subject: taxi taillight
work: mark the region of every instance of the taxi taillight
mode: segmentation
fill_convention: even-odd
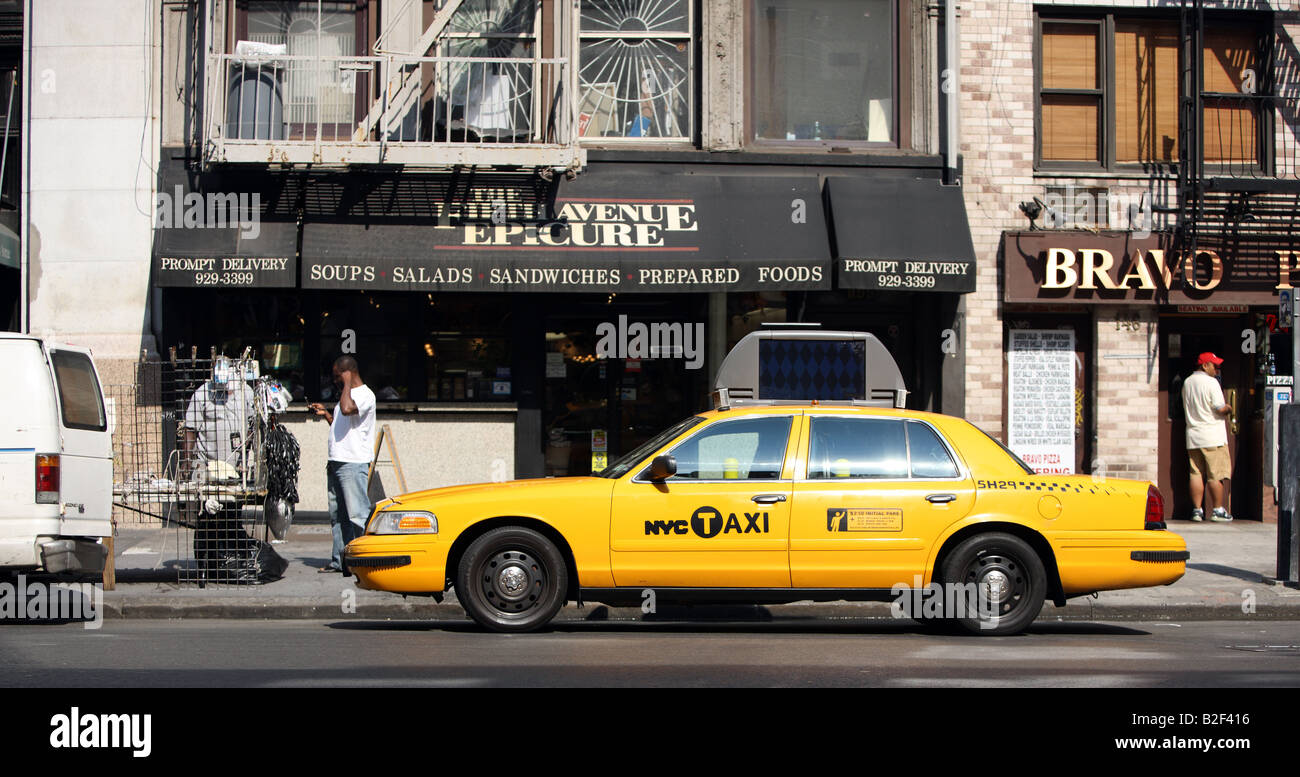
[[[35,458],[35,480],[36,504],[55,504],[59,503],[60,487],[60,458],[58,454],[37,454]]]
[[[1148,494],[1145,512],[1145,529],[1152,530],[1163,530],[1167,528],[1164,520],[1164,505],[1163,498],[1159,491],[1154,485],[1149,485]]]

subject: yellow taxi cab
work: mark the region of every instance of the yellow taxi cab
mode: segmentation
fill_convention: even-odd
[[[439,596],[451,586],[471,619],[494,631],[529,631],[545,626],[568,600],[633,606],[652,595],[657,603],[777,604],[799,601],[897,601],[904,590],[966,585],[983,607],[943,606],[939,613],[977,634],[1014,634],[1031,624],[1047,598],[1062,607],[1067,599],[1105,590],[1167,585],[1183,576],[1188,555],[1183,539],[1165,528],[1161,495],[1152,483],[1078,475],[1038,475],[984,431],[959,418],[891,407],[811,399],[769,399],[762,404],[737,401],[724,391],[721,407],[684,419],[594,475],[441,488],[393,497],[376,504],[365,534],[347,545],[346,563],[364,589]],[[850,394],[870,394],[859,384]]]

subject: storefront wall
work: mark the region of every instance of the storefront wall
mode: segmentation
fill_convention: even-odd
[[[463,410],[459,412],[379,412],[376,420],[377,428],[384,428],[387,444],[381,453],[378,473],[386,495],[401,493],[393,461],[396,453],[408,491],[479,482],[501,482],[514,478],[515,439],[515,413],[508,410]],[[328,428],[324,421],[301,409],[287,414],[285,425],[299,441],[301,448],[299,483],[299,511],[323,511],[327,510],[326,471],[326,440]]]
[[[1290,282],[1286,264],[1261,263],[1229,251],[1198,250],[1195,263],[1187,264],[1188,253],[1175,249],[1167,232],[1144,236],[1128,232],[1020,231],[1003,234],[1003,292],[1008,330],[1014,331],[1023,312],[1038,310],[1037,321],[1083,315],[1089,318],[1096,349],[1081,355],[1096,387],[1078,399],[1084,414],[1096,418],[1090,433],[1092,454],[1080,460],[1075,471],[1156,482],[1165,498],[1167,517],[1184,517],[1191,511],[1181,382],[1198,369],[1198,354],[1211,351],[1224,360],[1218,376],[1234,415],[1228,423],[1230,456],[1234,465],[1227,506],[1239,518],[1271,520],[1275,515],[1271,489],[1264,488],[1265,403],[1268,386],[1289,381],[1290,334],[1276,330],[1276,289]]]
[[[163,170],[159,186],[166,191],[261,189],[266,229],[253,241],[232,228],[197,243],[191,230],[160,230],[154,249],[154,282],[162,286],[159,340],[167,345],[235,353],[250,346],[299,401],[335,402],[328,367],[341,352],[355,355],[397,443],[409,490],[511,478],[589,474],[684,416],[708,409],[713,373],[729,346],[764,323],[799,321],[875,333],[895,355],[910,389],[908,407],[960,413],[959,301],[974,277],[960,197],[939,187],[938,170],[603,162],[551,191],[536,182],[489,176],[469,182],[429,175],[397,179],[354,174],[293,182],[273,176]],[[324,438],[297,404],[289,420],[303,447],[303,510],[323,509]],[[844,178],[877,182],[901,213],[889,225],[889,243],[870,228],[840,242],[841,256],[832,256],[832,210],[846,225],[863,221],[879,191]],[[200,287],[213,276],[194,261],[231,255],[256,269],[252,289]],[[635,352],[636,327],[674,330],[676,341],[646,343],[660,353]],[[944,239],[924,250],[935,230],[905,220],[944,210]],[[294,225],[294,202],[310,203]],[[853,277],[845,278],[844,258],[856,261]],[[397,486],[380,470],[390,494]]]

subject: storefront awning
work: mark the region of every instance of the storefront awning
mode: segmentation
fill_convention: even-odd
[[[647,167],[635,170],[586,172],[535,201],[521,201],[516,192],[477,186],[456,201],[443,203],[427,221],[393,223],[378,219],[348,223],[312,223],[304,226],[301,276],[302,288],[435,291],[640,292],[695,291],[817,290],[830,288],[830,250],[819,184],[814,177],[749,177],[658,173]]]
[[[153,283],[159,287],[248,288],[293,288],[296,283],[297,224],[293,223],[256,221],[236,227],[156,228],[153,255]]]
[[[930,179],[829,177],[827,186],[836,243],[837,285],[842,288],[969,293],[975,290],[975,255],[961,188]]]

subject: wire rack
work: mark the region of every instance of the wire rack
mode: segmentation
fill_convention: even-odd
[[[163,569],[175,572],[178,584],[237,585],[264,582],[263,567],[269,547],[266,521],[267,471],[264,437],[275,418],[268,412],[266,382],[259,374],[258,361],[245,355],[234,359],[213,353],[202,359],[193,352],[186,358],[173,352],[167,360],[138,362],[133,385],[113,387],[114,427],[115,516],[119,525],[168,527],[176,531],[176,559],[162,560]]]

